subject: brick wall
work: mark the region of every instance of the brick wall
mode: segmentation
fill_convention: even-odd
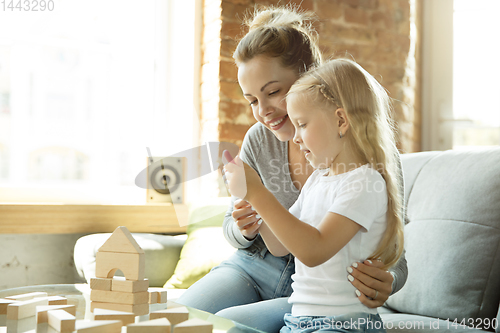
[[[319,20],[315,24],[320,36],[320,46],[326,58],[342,56],[352,57],[380,81],[388,90],[394,101],[394,117],[397,122],[399,137],[398,147],[404,152],[420,151],[420,88],[419,27],[420,0],[304,0],[291,3],[301,4],[301,8],[315,12]],[[201,137],[202,141],[229,141],[240,145],[246,131],[255,121],[236,81],[237,69],[231,56],[237,44],[236,39],[244,34],[241,28],[241,19],[247,11],[253,9],[255,4],[266,4],[287,3],[282,1],[238,0],[205,0],[204,6],[203,59],[201,78],[202,109],[201,118],[202,130]]]

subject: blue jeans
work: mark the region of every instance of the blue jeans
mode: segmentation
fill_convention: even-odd
[[[239,249],[230,258],[211,270],[208,274],[190,287],[176,302],[218,315],[266,332],[278,332],[284,324],[283,318],[285,314],[291,312],[291,305],[287,301],[292,292],[291,283],[291,276],[294,272],[295,268],[293,256],[275,257],[268,250],[260,237],[248,249]]]
[[[386,331],[383,326],[383,322],[378,314],[360,313],[352,313],[348,314],[329,317],[319,316],[292,316],[290,313],[285,315],[285,327],[284,325],[279,333],[299,333],[322,332],[341,332],[345,333],[350,332],[361,333],[365,332],[374,333],[385,333]]]

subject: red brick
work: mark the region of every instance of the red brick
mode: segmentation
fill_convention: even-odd
[[[222,2],[229,2],[234,4],[243,5],[251,5],[251,1],[249,0],[222,0]]]
[[[363,9],[359,7],[358,8],[346,7],[344,11],[344,18],[346,22],[364,25],[368,25],[370,23],[369,19],[370,17],[368,13]]]
[[[399,34],[408,35],[410,34],[410,20],[408,17],[408,20],[399,22],[397,25],[397,31]]]
[[[221,37],[223,38],[236,39],[234,40],[241,38],[244,34],[241,23],[233,22],[224,19],[222,22],[221,33]]]
[[[384,29],[390,30],[388,29],[393,29],[394,25],[394,23],[392,19],[384,12],[380,11],[374,11],[371,16],[371,23],[373,28]]]
[[[376,42],[374,30],[362,27],[356,27],[348,26],[336,23],[328,22],[322,22],[321,35],[323,39],[328,32],[327,38],[336,42],[345,42],[347,41],[363,43],[372,43]]]
[[[221,91],[220,92],[221,98],[235,99],[236,100],[241,99],[242,95],[242,92],[240,87],[238,83],[233,81],[234,82],[229,82],[221,81],[220,83],[220,87]]]
[[[360,6],[365,9],[372,9],[370,10],[376,9],[379,7],[379,3],[378,0],[361,0],[360,2]]]
[[[269,6],[275,6],[282,5],[281,0],[255,0],[255,3],[260,5]]]
[[[378,73],[382,78],[379,82],[384,85],[386,81],[387,82],[400,82],[402,81],[405,74],[405,68],[401,66],[382,66],[382,65],[378,67]]]
[[[316,0],[314,3],[314,11],[318,16],[320,20],[324,20],[337,19],[341,18],[343,15],[343,10],[342,6],[338,1],[324,0]]]
[[[360,6],[360,2],[362,1],[359,0],[343,0],[342,2],[347,5],[351,7],[356,7]]]
[[[251,126],[252,125],[247,125],[225,124],[219,124],[219,139],[220,141],[237,143],[242,141],[246,133]]]
[[[394,9],[394,7],[395,3],[397,5],[396,1],[392,0],[378,0],[379,4],[378,5],[379,10],[383,11],[384,12],[392,12]]]
[[[238,69],[234,61],[221,61],[220,64],[220,68],[219,75],[221,78],[233,80],[233,81],[237,79],[237,75]]]
[[[232,58],[232,56],[237,45],[237,41],[230,39],[224,38],[226,39],[222,39],[221,44],[220,55],[225,57]]]
[[[298,1],[299,5],[300,3],[300,8],[307,11],[314,11],[314,3],[317,1],[311,0],[305,0],[301,1]]]
[[[230,101],[228,100],[220,101],[219,107],[222,118],[223,117],[231,119],[235,119],[243,115],[252,121],[256,120],[253,117],[251,109],[247,103]]]
[[[352,59],[358,62],[367,60],[371,58],[374,52],[373,46],[369,45],[362,45],[353,43],[355,44],[334,44],[335,55],[333,56],[338,57]]]
[[[222,16],[227,19],[231,21],[232,20],[241,23],[247,14],[251,13],[251,7],[247,5],[237,4],[232,3],[227,1],[223,1],[222,4]]]

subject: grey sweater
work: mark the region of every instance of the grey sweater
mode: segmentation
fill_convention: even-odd
[[[277,139],[271,131],[266,128],[260,123],[256,123],[248,130],[243,141],[240,154],[241,159],[255,170],[259,175],[264,185],[286,209],[289,209],[298,198],[300,191],[293,185],[289,170],[288,159],[288,142],[282,142]],[[225,216],[223,225],[224,235],[228,242],[234,247],[240,249],[245,249],[249,247],[257,240],[261,243],[260,234],[253,240],[249,241],[242,235],[231,216],[236,198],[232,197],[230,206]],[[406,282],[407,276],[407,265],[404,253],[396,265],[390,271],[394,277],[394,281],[392,286],[393,294],[400,290]]]

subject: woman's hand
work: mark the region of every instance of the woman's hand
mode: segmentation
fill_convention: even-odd
[[[232,213],[232,216],[239,229],[243,236],[249,240],[254,239],[259,232],[262,222],[262,220],[253,209],[251,205],[246,201],[241,199],[237,199],[234,204],[234,209]]]
[[[381,268],[384,264],[378,260],[372,261],[366,260],[362,263],[354,263],[349,267],[347,269],[350,274],[348,278],[351,283],[360,293],[356,292],[360,301],[369,308],[376,308],[382,306],[391,294],[392,290],[392,283],[394,279],[391,273]]]
[[[229,191],[233,196],[250,201],[251,196],[257,195],[260,190],[264,187],[259,176],[256,171],[245,163],[237,155],[234,159],[226,149],[223,153],[223,160],[224,164],[223,173],[223,177]]]

